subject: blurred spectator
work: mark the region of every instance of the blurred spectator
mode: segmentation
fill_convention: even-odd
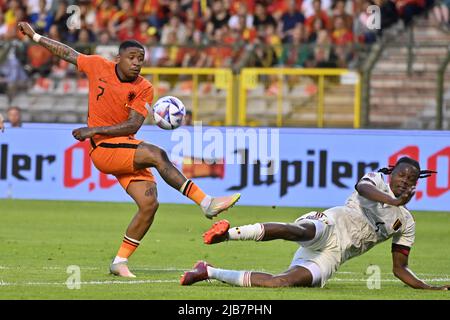
[[[52,67],[53,57],[52,53],[47,49],[40,45],[33,42],[28,46],[27,51],[27,59],[28,63],[26,67],[30,75],[37,74],[44,77],[48,76],[50,72]]]
[[[321,20],[323,25],[327,30],[331,30],[330,20],[327,13],[322,9],[321,4],[321,0],[313,0],[313,3],[314,13],[307,18],[305,22],[305,24],[308,30],[312,30],[313,29],[313,25],[316,20],[319,19]]]
[[[229,0],[229,10],[231,14],[236,14],[242,6],[245,6],[248,12],[253,15],[255,11],[255,4],[256,6],[255,0]]]
[[[231,45],[239,43],[238,41],[242,41],[245,43],[253,43],[257,35],[256,30],[252,27],[247,26],[245,17],[240,16],[236,25],[232,30],[237,32],[235,40],[230,38],[229,28],[225,25],[221,30],[224,37],[222,44]],[[262,34],[259,35],[263,37],[265,36],[265,30],[261,30]]]
[[[309,27],[305,25],[305,29],[307,36],[307,42],[310,43],[315,43],[317,39],[318,32],[322,30],[326,30],[322,19],[315,19],[313,22],[312,27]]]
[[[346,10],[346,0],[336,0],[336,2],[334,2],[332,13],[331,21],[331,25],[334,25],[334,19],[336,19],[336,17],[342,17],[344,21],[345,27],[350,30],[354,29],[353,28],[353,16],[347,13]]]
[[[225,43],[225,39],[228,34],[224,31],[228,30],[226,25],[221,28],[215,30],[214,37],[211,43],[207,50],[208,54],[212,61],[212,68],[228,67],[232,67],[233,57],[233,50],[230,46]]]
[[[170,19],[168,23],[163,27],[161,35],[161,44],[165,45],[168,44],[168,38],[169,34],[175,34],[176,44],[184,44],[186,40],[187,32],[185,24],[181,21],[179,17],[174,15]]]
[[[33,26],[36,31],[37,32],[41,34],[44,33],[48,33],[51,25],[52,25],[54,20],[54,16],[49,12],[46,6],[47,2],[46,0],[39,0],[39,8],[38,12],[34,13],[29,16],[31,25]]]
[[[21,3],[17,0],[10,0],[7,4],[7,9],[4,15],[5,22],[8,27],[8,28],[15,25],[18,21],[16,15],[18,9],[21,8]]]
[[[440,0],[433,8],[433,12],[437,21],[440,25],[442,27],[446,30],[449,31],[449,16],[450,0]]]
[[[177,36],[176,31],[172,31],[172,32],[167,34],[166,44],[164,42],[164,47],[160,48],[163,49],[157,53],[161,54],[158,58],[156,65],[162,67],[176,67],[181,65],[182,59],[180,55],[180,49],[179,44],[177,41]]]
[[[192,35],[188,40],[188,46],[180,49],[183,51],[182,67],[188,67],[201,68],[210,67],[212,62],[207,53],[206,50],[203,50],[204,42],[203,36],[201,31],[195,30]]]
[[[214,0],[212,7],[212,10],[211,17],[209,21],[207,27],[207,31],[208,33],[212,38],[215,33],[216,30],[221,28],[225,25],[227,25],[230,18],[230,15],[226,9],[224,5],[222,0]]]
[[[313,15],[317,13],[315,6],[317,6],[313,3],[317,0],[303,0],[302,5],[302,11],[306,18],[308,18]],[[332,4],[332,0],[322,0],[320,4],[321,11],[322,10],[329,11],[331,8]]]
[[[245,27],[249,29],[253,27],[253,16],[252,14],[248,14],[247,5],[244,3],[239,3],[236,14],[232,15],[229,20],[227,25],[231,28],[236,28],[240,23],[241,25],[240,19],[244,19]]]
[[[270,24],[268,24],[267,26],[266,24],[265,35],[265,43],[271,46],[274,50],[276,54],[278,60],[281,56],[283,50],[282,45],[282,41],[276,30],[274,26]],[[294,29],[300,29],[304,26],[300,24]]]
[[[122,42],[126,40],[133,39],[135,35],[136,26],[134,17],[128,17],[124,22],[120,24],[117,30],[117,38],[119,42]]]
[[[139,17],[144,20],[147,20],[150,24],[153,20],[153,23],[157,18],[159,7],[159,1],[157,0],[135,0],[134,5],[135,3],[135,10],[138,14],[139,12]],[[186,1],[182,1],[182,3],[184,2]]]
[[[86,28],[90,30],[92,30],[94,27],[96,23],[96,8],[92,5],[93,1],[91,0],[79,0],[77,4],[80,8],[80,12],[81,28]]]
[[[281,16],[281,20],[280,33],[284,43],[288,43],[292,42],[292,34],[294,29],[305,22],[305,19],[302,13],[296,9],[296,4],[295,0],[288,0],[288,6],[287,11]]]
[[[376,41],[376,34],[375,30],[372,30],[367,27],[369,17],[369,13],[367,11],[368,6],[375,4],[370,0],[364,0],[360,9],[360,12],[355,15],[353,27],[353,31],[355,39],[358,42],[370,44]]]
[[[97,9],[95,22],[94,27],[94,28],[97,32],[101,32],[107,29],[109,21],[113,21],[112,20],[115,16],[118,10],[114,5],[113,7],[113,1],[111,0],[103,0],[101,3],[99,8]]]
[[[129,18],[135,18],[135,15],[132,9],[131,1],[129,0],[119,0],[119,5],[120,9],[112,16],[108,23],[108,30],[110,34],[110,35],[114,35],[118,33],[120,29],[121,30],[122,28],[126,27],[121,25],[127,22],[125,21]]]
[[[277,24],[276,20],[271,16],[273,15],[268,14],[266,6],[262,3],[258,2],[255,7],[255,14],[253,24],[256,30],[259,31],[260,29],[264,29],[268,25],[273,25],[275,29],[277,25]]]
[[[26,50],[25,43],[17,39],[16,35],[17,31],[15,26],[13,26],[6,31],[5,40],[9,40],[0,46],[0,77],[3,78],[6,83],[6,90],[8,101],[10,104],[16,95],[17,90],[26,88],[28,84],[28,77],[24,69],[26,61]]]
[[[339,16],[334,19],[334,26],[332,34],[331,33],[331,38],[337,58],[339,67],[345,68],[348,62],[352,60],[352,55],[353,33],[346,27],[343,16]]]
[[[269,14],[273,16],[276,21],[279,21],[282,15],[286,12],[287,8],[287,1],[285,0],[274,0],[270,1],[264,1],[264,3],[267,7],[267,10]]]
[[[151,44],[156,33],[156,29],[154,27],[150,27],[149,21],[147,20],[140,20],[138,24],[138,26],[135,32],[134,39],[140,42],[141,44],[146,45]]]
[[[337,57],[333,48],[331,44],[331,40],[326,30],[320,30],[317,35],[317,40],[316,45],[314,49],[314,67],[319,68],[337,68]]]
[[[333,31],[331,35],[332,42],[336,45],[340,46],[345,45],[350,45],[353,41],[353,35],[352,31],[348,28],[344,20],[344,16],[338,16],[333,19],[334,24],[333,27]]]
[[[382,30],[391,26],[396,23],[397,23],[399,16],[395,4],[393,0],[375,0],[370,4],[374,4],[380,7],[381,23],[381,30],[377,31],[381,34]]]
[[[309,67],[308,62],[309,64],[312,57],[311,46],[305,43],[305,29],[303,25],[298,26],[300,27],[295,28],[292,34],[292,40],[291,44],[283,46],[283,52],[280,61],[281,65],[288,67]]]
[[[422,12],[422,11],[425,7],[425,0],[394,0],[396,6],[397,12],[398,12],[400,17],[403,21],[405,26],[409,26],[413,18],[413,16],[417,15]]]
[[[91,44],[91,43],[95,41],[95,37],[93,33],[89,29],[85,28],[83,28],[77,31],[77,40],[75,46],[74,44],[74,49],[79,52],[83,54],[90,55],[95,53],[94,48]]]
[[[39,13],[41,10],[41,5],[42,5],[40,0],[28,0],[26,1],[27,5],[27,14],[30,15],[39,14]],[[47,13],[51,9],[53,0],[46,0],[44,8]]]
[[[275,66],[277,62],[276,54],[273,48],[266,43],[264,38],[258,37],[255,42],[255,46],[251,53],[249,61],[247,65],[249,67],[263,68],[267,68]]]
[[[108,31],[106,29],[102,31],[101,31],[99,35],[98,36],[98,44],[95,49],[95,53],[102,56],[107,59],[109,60],[113,60],[117,54],[117,48],[112,42]]]
[[[12,106],[7,109],[7,120],[10,124],[10,127],[13,128],[21,127],[22,125],[21,114],[21,110],[20,108],[16,106]]]
[[[62,39],[66,39],[68,31],[67,21],[71,15],[67,12],[68,5],[67,1],[63,0],[64,1],[59,1],[55,15],[53,24],[57,26],[58,32],[61,36]]]

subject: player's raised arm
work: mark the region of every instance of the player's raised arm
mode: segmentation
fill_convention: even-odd
[[[408,203],[415,193],[415,187],[413,186],[409,188],[402,193],[398,197],[394,197],[387,193],[380,190],[374,185],[369,182],[362,180],[356,185],[356,189],[359,194],[363,197],[376,202],[384,203],[389,205],[400,206]]]
[[[18,27],[21,32],[26,35],[33,39],[37,43],[38,43],[49,50],[54,54],[64,60],[77,66],[77,58],[79,54],[76,50],[64,44],[46,37],[42,36],[35,32],[29,24],[25,22],[19,22]]]
[[[116,125],[109,126],[93,127],[86,127],[75,129],[72,133],[75,139],[82,141],[88,138],[90,138],[97,134],[111,136],[126,136],[131,135],[136,133],[142,125],[145,119],[145,117],[136,111],[131,108],[128,119],[124,122],[120,123]]]
[[[404,246],[393,244],[392,250],[393,266],[393,272],[396,277],[409,286],[415,289],[445,290],[449,290],[450,286],[449,285],[437,286],[428,285],[423,281],[416,277],[416,276],[408,267],[408,258],[409,248]]]

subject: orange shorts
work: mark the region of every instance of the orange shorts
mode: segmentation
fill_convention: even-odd
[[[155,179],[150,169],[142,169],[138,170],[134,169],[134,156],[139,144],[144,141],[128,137],[114,137],[95,143],[91,140],[92,150],[91,148],[90,156],[96,168],[100,171],[106,174],[112,174],[117,178],[122,187],[126,190],[132,181],[139,181],[143,180],[155,182]]]

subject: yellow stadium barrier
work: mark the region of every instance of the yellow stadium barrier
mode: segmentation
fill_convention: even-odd
[[[360,128],[360,77],[359,73],[344,69],[315,69],[285,68],[243,68],[240,74],[238,124],[242,126],[252,125],[259,126],[263,125],[290,126],[314,126],[320,128],[326,126],[339,126]]]
[[[214,125],[233,125],[233,110],[232,106],[233,100],[233,75],[231,69],[199,68],[142,68],[141,74],[152,82],[155,89],[155,93],[154,102],[159,98],[159,94],[164,95],[176,95],[185,103],[190,96],[192,102],[191,106],[186,102],[186,107],[192,110],[192,115],[193,121],[209,119],[208,123]],[[189,87],[184,93],[174,90],[173,85],[184,81],[189,83]],[[214,91],[206,93],[200,90],[200,84],[206,84],[213,87],[224,94],[221,95]],[[162,81],[170,84],[168,88],[162,90]],[[225,108],[224,117],[222,114],[223,107],[220,101],[225,100]],[[214,100],[220,102],[215,104]],[[209,111],[209,115],[205,114]]]

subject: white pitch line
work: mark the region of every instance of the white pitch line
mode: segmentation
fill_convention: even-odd
[[[122,284],[129,284],[133,285],[137,284],[158,283],[178,283],[180,280],[131,280],[127,281],[115,280],[108,280],[106,281],[82,281],[78,284],[83,285],[99,285]],[[52,285],[60,286],[64,286],[67,284],[64,282],[8,282],[0,281],[0,286],[54,286]]]
[[[190,269],[190,267],[186,268],[160,268],[142,267],[136,266],[138,267],[132,267],[133,270],[140,271],[172,271],[177,272],[181,271],[182,272],[186,271]],[[44,270],[66,270],[69,265],[65,266],[47,266],[39,267],[37,268],[42,268]],[[102,267],[80,266],[79,266],[81,270],[108,270],[108,266]],[[29,268],[29,267],[6,266],[0,266],[0,270],[21,270]]]
[[[367,279],[362,278],[356,279],[352,279],[350,278],[348,279],[332,278],[327,281],[332,282],[334,281],[339,282],[366,282],[369,280]],[[450,281],[450,278],[435,278],[431,279],[420,279],[426,282],[435,282],[446,281]],[[401,282],[400,280],[396,279],[381,279],[378,281],[383,282]]]
[[[127,281],[121,280],[107,280],[103,281],[84,281],[80,282],[80,285],[109,285],[122,284],[133,285],[142,284],[165,283],[179,283],[179,280],[131,280]],[[0,286],[40,286],[65,286],[68,285],[64,282],[7,282],[0,280]],[[344,283],[367,282],[367,279],[361,278],[357,279],[353,279],[331,278],[328,282],[339,282]],[[450,278],[433,278],[431,279],[423,279],[424,281],[429,282],[433,282],[450,281]],[[400,282],[400,280],[394,279],[381,279],[380,282]]]
[[[155,267],[133,266],[132,269],[138,271],[171,271],[176,272],[181,271],[183,272],[191,269],[191,267],[182,268],[180,267],[171,267],[167,268],[159,267]],[[424,273],[416,273],[416,275],[427,277],[445,277],[450,278],[449,274]],[[66,270],[69,265],[65,266],[47,266],[37,267],[45,270]],[[107,270],[108,268],[107,266],[103,267],[79,266],[81,270]],[[20,270],[30,268],[28,267],[6,266],[0,265],[0,270],[6,270],[10,269],[15,270]],[[336,274],[345,275],[364,275],[364,272],[341,271],[337,271]],[[268,270],[264,269],[252,270],[258,272],[269,272]],[[379,273],[386,275],[392,275],[391,271],[384,273]]]

